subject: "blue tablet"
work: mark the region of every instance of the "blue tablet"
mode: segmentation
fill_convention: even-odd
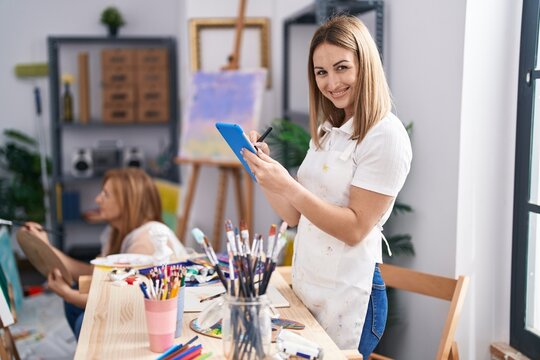
[[[256,154],[256,150],[240,126],[236,124],[226,123],[219,123],[215,123],[216,127],[247,171],[255,182],[257,181],[253,173],[246,162],[244,160],[240,152],[242,148],[248,149],[250,151]]]

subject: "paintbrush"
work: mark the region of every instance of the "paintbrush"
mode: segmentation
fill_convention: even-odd
[[[254,268],[253,270],[254,274],[258,275],[258,279],[261,283],[262,285],[260,270],[259,272],[259,267],[262,262],[262,258],[264,254],[264,241],[261,234],[260,236],[259,234],[258,243],[257,256],[256,256]],[[259,292],[260,290],[260,284],[259,286]],[[255,281],[255,276],[254,279]],[[259,294],[260,296],[260,291]]]
[[[235,296],[235,275],[233,263],[233,256],[230,243],[227,244],[227,249],[229,257],[229,271],[230,291],[230,295]]]
[[[218,275],[219,278],[226,290],[228,289],[227,281],[224,275],[219,266],[219,262],[215,253],[212,247],[207,238],[201,230],[195,227],[192,231],[192,235],[198,243],[202,245],[204,249],[206,254],[213,266]]]
[[[238,268],[238,272],[240,284],[244,292],[244,296],[251,297],[250,288],[249,278],[249,274],[247,266],[245,266],[245,261],[246,259],[244,254],[243,247],[238,228],[235,228],[235,238],[237,243],[238,253],[236,257],[236,265]]]
[[[246,254],[249,254],[250,247],[249,236],[249,231],[246,224],[244,220],[241,220],[240,223],[240,233],[243,244],[244,245],[246,250],[245,249]]]
[[[0,225],[3,225],[20,227],[29,228],[26,224],[26,222],[13,220],[0,219]],[[61,234],[57,231],[42,226],[36,230],[42,232],[46,232],[56,236],[61,236]]]
[[[237,271],[239,286],[239,290],[243,296],[248,297],[249,295],[248,291],[248,287],[246,284],[246,280],[247,276],[243,266],[243,253],[242,246],[239,233],[238,228],[233,228],[232,221],[226,220],[225,226],[227,238],[231,250],[228,255],[231,256],[234,261]]]
[[[226,234],[228,242],[231,244],[232,250],[235,253],[237,253],[234,230],[231,220],[226,220],[225,225]]]
[[[240,236],[241,248],[243,249],[243,253],[241,253],[241,259],[244,275],[246,279],[246,287],[251,297],[252,296],[256,295],[254,290],[253,281],[251,277],[252,272],[251,267],[251,252],[249,244],[249,232],[245,226],[245,222],[241,221],[240,226]]]
[[[288,225],[284,220],[280,227],[280,229],[278,234],[277,239],[274,244],[274,248],[269,268],[267,274],[268,274],[264,279],[263,283],[259,286],[262,286],[262,294],[266,293],[267,288],[269,284],[271,276],[272,275],[277,263],[278,257],[285,245],[287,241],[286,236],[286,232]]]
[[[276,225],[272,224],[269,230],[269,234],[268,239],[266,256],[263,268],[263,277],[262,284],[259,288],[259,295],[264,294],[265,289],[265,285],[268,281],[271,263],[272,253],[273,253],[276,235]]]

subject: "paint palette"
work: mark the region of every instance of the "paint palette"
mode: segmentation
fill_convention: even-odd
[[[291,330],[303,330],[305,327],[305,325],[296,321],[291,320],[282,318],[272,319],[272,342],[275,342],[275,338],[277,333],[280,328]],[[190,322],[190,328],[194,331],[200,334],[211,337],[220,339],[222,336],[222,325],[221,320],[212,326],[208,328],[201,328],[198,323],[197,317]]]

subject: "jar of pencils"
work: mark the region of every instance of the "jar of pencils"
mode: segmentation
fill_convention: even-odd
[[[224,356],[229,360],[241,360],[264,359],[270,356],[272,330],[271,315],[268,298],[264,295],[250,298],[237,297],[226,295],[223,308],[222,335]]]

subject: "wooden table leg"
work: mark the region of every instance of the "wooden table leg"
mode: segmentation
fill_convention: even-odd
[[[188,186],[186,190],[186,197],[184,205],[177,229],[177,235],[181,242],[185,244],[185,236],[186,228],[188,223],[193,200],[196,190],[197,182],[199,174],[200,168],[200,164],[193,164]]]
[[[217,252],[221,251],[221,232],[224,226],[224,216],[226,201],[227,190],[228,176],[228,169],[225,167],[219,167],[219,177],[218,192],[216,202],[216,207],[214,223],[214,228],[213,237],[211,240],[213,244],[213,248]]]

